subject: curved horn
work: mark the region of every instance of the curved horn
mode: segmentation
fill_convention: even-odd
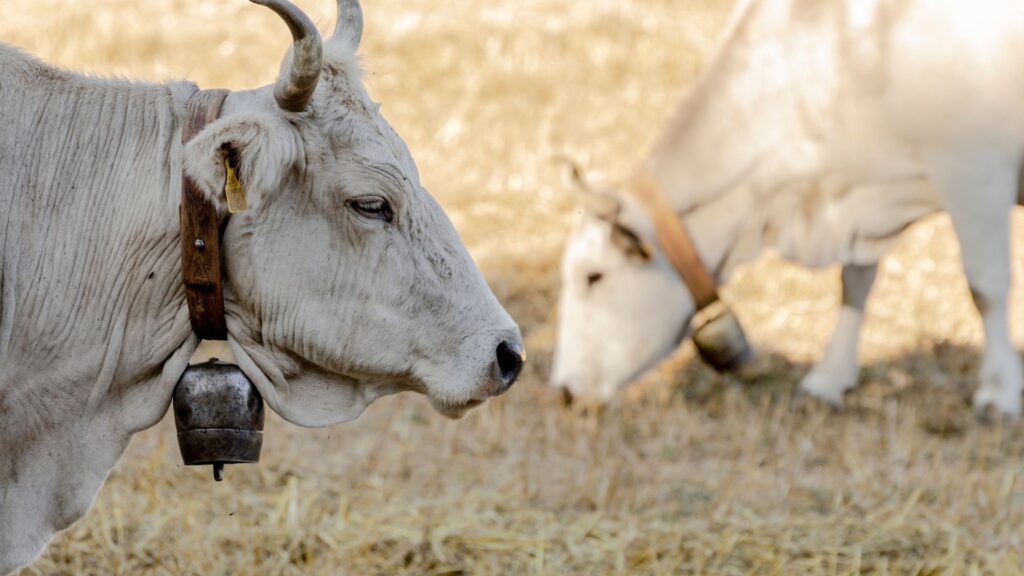
[[[293,38],[293,48],[291,61],[283,70],[275,86],[274,94],[279,107],[289,112],[300,112],[305,109],[312,97],[319,80],[323,65],[323,51],[322,42],[319,32],[311,20],[303,11],[287,0],[250,0],[251,2],[268,7],[280,16],[288,26]]]
[[[575,158],[567,154],[557,154],[552,159],[556,162],[563,164],[568,168],[570,176],[573,186],[581,190],[591,190],[592,188],[587,180],[585,170]]]
[[[338,16],[332,39],[343,39],[351,44],[353,47],[358,48],[360,43],[363,31],[363,13],[359,0],[338,0],[337,5]]]
[[[584,207],[600,218],[614,224],[621,210],[621,201],[612,193],[593,187],[587,179],[585,170],[575,159],[567,154],[555,155],[554,160],[566,165],[569,170],[569,175],[578,199]]]

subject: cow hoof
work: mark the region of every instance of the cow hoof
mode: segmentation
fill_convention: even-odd
[[[1022,404],[1020,391],[1012,388],[1008,389],[1004,387],[990,386],[983,386],[976,391],[973,398],[973,406],[976,413],[983,418],[987,415],[991,416],[993,411],[1003,415],[1016,417],[1020,416]]]
[[[973,397],[973,406],[977,414],[984,414],[986,410],[996,411],[1000,414],[1013,417],[1020,416],[1022,407],[1021,394],[1021,383],[1024,379],[1019,358],[1015,352],[1009,352],[1004,354],[994,353],[986,353],[982,359],[982,364],[979,374],[980,384]]]
[[[799,386],[799,391],[826,403],[836,408],[840,408],[843,403],[843,396],[846,391],[854,387],[856,382],[855,378],[843,377],[818,369],[814,369],[804,377]]]

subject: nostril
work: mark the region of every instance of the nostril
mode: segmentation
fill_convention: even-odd
[[[511,343],[507,341],[503,341],[498,346],[496,351],[498,367],[499,368],[503,391],[512,385],[516,380],[520,374],[525,362],[522,346],[518,344]]]

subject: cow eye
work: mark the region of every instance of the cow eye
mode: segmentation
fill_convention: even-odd
[[[391,205],[386,199],[377,196],[352,199],[348,202],[348,206],[357,213],[364,217],[383,221],[387,223],[392,223],[394,219],[394,214]]]
[[[587,282],[588,288],[592,288],[596,284],[602,280],[604,276],[602,272],[593,272],[587,275]]]

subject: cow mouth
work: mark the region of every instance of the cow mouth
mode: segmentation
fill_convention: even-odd
[[[479,406],[486,402],[486,399],[471,399],[463,401],[454,402],[452,401],[438,400],[431,398],[431,403],[436,411],[448,418],[453,419],[461,419],[470,410]]]

